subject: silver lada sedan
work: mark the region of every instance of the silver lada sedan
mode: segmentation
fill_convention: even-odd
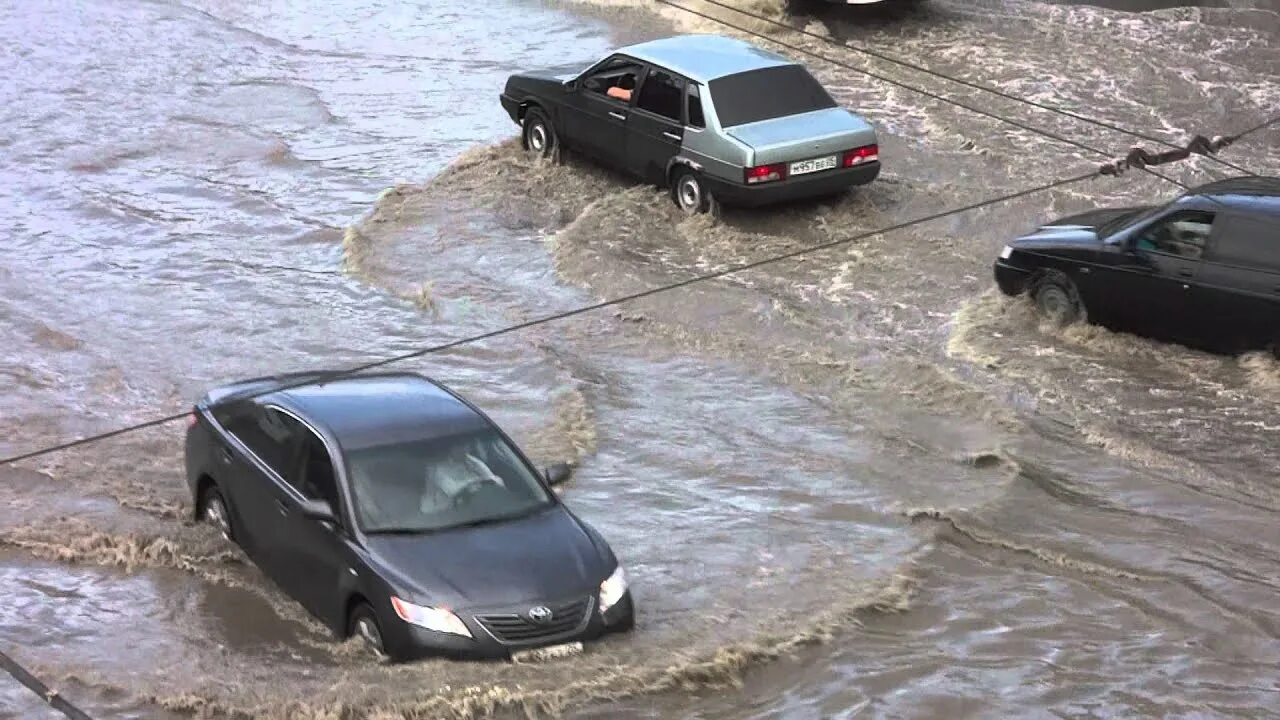
[[[552,156],[562,146],[671,190],[673,202],[688,213],[705,212],[714,201],[730,205],[757,206],[783,201],[832,195],[876,179],[880,169],[876,132],[866,120],[840,106],[803,65],[740,40],[710,35],[683,35],[622,48],[576,76],[534,71],[511,76],[501,96],[502,106],[522,128],[523,146],[537,155]]]

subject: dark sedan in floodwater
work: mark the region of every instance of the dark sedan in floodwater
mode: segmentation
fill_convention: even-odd
[[[1243,177],[1206,184],[1162,206],[1098,210],[1060,219],[1008,244],[995,263],[995,278],[1001,290],[1010,296],[1028,292],[1041,311],[1059,323],[1086,320],[1116,329],[1224,353],[1280,348],[1280,178]]]
[[[533,648],[574,643],[633,626],[633,608],[625,573],[604,538],[565,507],[548,487],[568,479],[569,467],[560,464],[538,474],[517,447],[483,412],[443,386],[414,374],[365,375],[304,386],[324,376],[312,374],[249,380],[213,390],[195,406],[186,440],[186,467],[197,518],[209,521],[246,550],[267,575],[341,637],[362,636],[379,652],[400,659],[430,654],[499,658]]]

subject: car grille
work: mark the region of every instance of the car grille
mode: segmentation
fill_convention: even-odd
[[[477,615],[475,619],[497,640],[506,644],[521,644],[532,643],[551,639],[577,631],[584,625],[593,604],[591,597],[563,603],[545,605],[552,610],[552,618],[547,623],[535,623],[523,614],[505,614]]]

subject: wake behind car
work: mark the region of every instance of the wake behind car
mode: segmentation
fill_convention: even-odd
[[[399,660],[433,654],[500,659],[525,650],[586,640],[633,626],[633,608],[625,573],[603,537],[567,509],[549,488],[570,476],[565,464],[537,473],[520,450],[483,412],[443,386],[414,374],[365,375],[315,384],[302,384],[325,377],[314,373],[248,380],[211,391],[195,407],[186,439],[186,467],[196,515],[242,546],[267,575],[340,637],[360,636],[377,650]]]
[[[803,65],[736,39],[706,35],[684,35],[625,47],[575,76],[538,72],[512,75],[500,97],[503,107],[522,128],[522,143],[532,153],[550,157],[562,145],[669,190],[677,206],[690,213],[707,211],[713,199],[726,204],[756,206],[795,199],[831,195],[874,180],[881,169],[876,132],[864,119],[840,107]]]
[[[1217,352],[1234,353],[1280,347],[1280,178],[1242,177],[1198,186],[1166,205],[1098,210],[1060,219],[1008,244],[994,264],[995,278],[1001,290],[1010,296],[1028,292],[1042,312],[1058,322],[1087,320],[1110,327]]]

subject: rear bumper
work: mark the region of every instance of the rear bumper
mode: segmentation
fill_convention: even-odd
[[[780,182],[752,185],[711,177],[703,177],[708,189],[717,200],[724,204],[750,207],[837,194],[850,187],[870,183],[878,176],[881,167],[879,161],[851,168],[844,168],[802,176],[789,178]]]
[[[1026,291],[1031,274],[1030,270],[1011,265],[1003,260],[997,260],[994,264],[994,275],[996,283],[1003,294],[1011,296],[1019,295]]]

